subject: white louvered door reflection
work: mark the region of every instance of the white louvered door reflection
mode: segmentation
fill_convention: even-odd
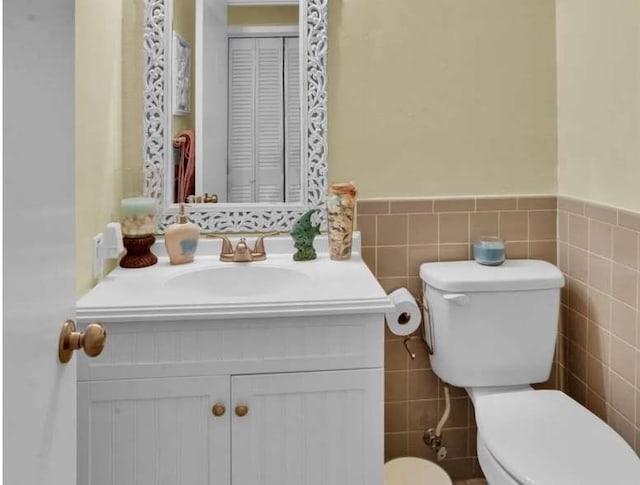
[[[285,189],[286,202],[296,202],[301,201],[301,178],[302,174],[301,165],[301,82],[299,37],[290,37],[284,39],[285,105]]]
[[[79,419],[78,485],[230,485],[230,429],[229,376],[211,377],[83,382],[78,383],[78,402]],[[214,416],[212,410],[215,403],[223,403],[227,409],[223,416]]]
[[[301,169],[300,164],[300,101],[299,38],[272,37],[240,38],[230,37],[229,42],[229,87],[228,198],[228,202],[279,202],[300,200]]]
[[[255,201],[255,134],[255,39],[245,38],[229,39],[229,86],[228,157],[227,192],[228,202],[251,202]]]
[[[256,202],[282,202],[284,198],[284,122],[283,103],[284,99],[283,66],[283,38],[278,38],[256,38],[256,87]]]
[[[234,406],[246,405],[249,411],[245,416],[232,415],[232,473],[233,485],[317,485],[340,484],[382,485],[383,449],[383,430],[379,419],[383,412],[383,374],[381,369],[364,370],[232,376],[232,399]]]

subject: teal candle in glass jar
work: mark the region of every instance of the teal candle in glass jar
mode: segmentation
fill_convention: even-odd
[[[122,232],[124,236],[131,237],[139,237],[147,235],[154,234],[155,230],[156,199],[144,197],[136,197],[132,198],[122,199],[121,204],[121,213]]]
[[[496,266],[502,264],[505,260],[505,247],[504,243],[500,238],[494,237],[481,237],[474,242],[474,260],[480,264],[492,266]]]

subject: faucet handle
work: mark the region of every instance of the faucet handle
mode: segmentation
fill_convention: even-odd
[[[248,251],[248,246],[246,242],[246,238],[242,237],[241,237],[236,245],[235,252],[246,251]]]
[[[222,241],[221,256],[225,254],[228,255],[233,253],[233,247],[228,237],[224,235],[214,233],[210,233],[205,235],[206,238],[217,239],[221,239]]]
[[[253,261],[252,254],[246,242],[246,240],[243,236],[236,245],[234,250],[233,261],[236,262],[249,262]]]
[[[278,231],[269,232],[260,234],[256,240],[253,252],[254,261],[256,257],[266,259],[266,253],[264,245],[264,238],[267,237],[279,235],[281,233]]]

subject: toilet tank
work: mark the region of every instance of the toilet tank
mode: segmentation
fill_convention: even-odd
[[[420,275],[423,282],[424,302],[428,310],[425,320],[425,339],[431,343],[434,352],[430,360],[434,371],[445,382],[460,387],[507,386],[545,382],[549,377],[555,349],[560,303],[560,292],[565,282],[559,268],[547,262],[536,260],[508,260],[500,266],[484,266],[472,261],[425,263],[420,266]]]

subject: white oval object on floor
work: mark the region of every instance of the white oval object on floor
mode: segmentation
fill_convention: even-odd
[[[422,485],[426,484],[433,485],[452,485],[452,481],[448,475],[441,467],[434,463],[421,458],[411,457],[402,457],[391,460],[385,464],[384,471],[384,485]]]

